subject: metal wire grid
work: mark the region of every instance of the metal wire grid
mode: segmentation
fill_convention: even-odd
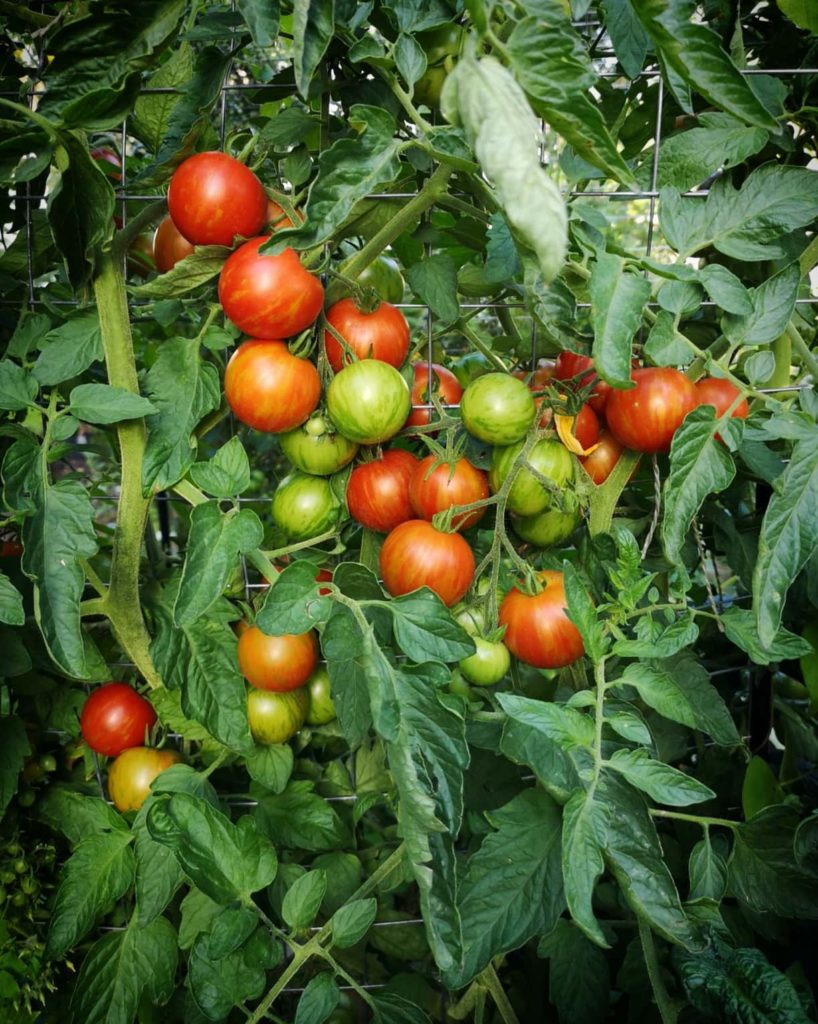
[[[656,207],[664,99],[664,84],[658,68],[646,68],[637,77],[658,80],[657,112],[654,127],[650,187],[640,191],[610,191],[602,189],[568,190],[569,198],[593,198],[608,201],[643,201],[648,205],[645,251],[646,258],[652,253],[656,219]],[[39,304],[33,268],[32,209],[46,198],[33,192],[27,181],[19,198],[24,202],[28,280],[28,305],[33,311]],[[120,186],[117,191],[122,223],[127,223],[127,203],[155,201],[156,194],[128,193],[127,162],[129,139],[126,117],[120,129],[120,147],[123,155]],[[249,90],[283,90],[274,83],[262,83],[227,81],[221,89],[218,107],[218,136],[223,149],[226,135],[228,93]],[[432,350],[434,335],[434,320],[430,308],[424,304],[407,302],[395,304],[406,310],[425,310],[427,361],[431,378]],[[792,75],[818,75],[818,68],[749,68],[741,70],[744,75],[766,74],[781,77]],[[490,311],[503,306],[507,308],[526,308],[523,302],[460,302],[462,309]],[[604,63],[615,59],[613,51],[598,53],[600,78],[625,78],[620,72]],[[266,584],[251,581],[247,561],[242,557],[242,569],[246,599],[250,600],[253,592]],[[390,929],[422,924],[421,917],[399,922],[376,922],[374,927]],[[599,29],[597,43],[606,32],[599,22],[584,21],[575,26],[588,35],[592,29]],[[412,199],[417,193],[375,193],[366,198]],[[358,797],[354,794],[322,797],[329,803],[353,803]],[[248,798],[232,797],[226,802],[235,807],[252,807],[257,802]],[[369,991],[384,988],[383,984],[368,981],[365,959],[363,988]],[[178,89],[145,87],[143,95],[178,92]],[[531,367],[536,367],[537,339],[535,328],[532,332]],[[103,799],[105,794],[100,767],[95,755],[96,777]],[[798,298],[798,305],[812,306],[818,304],[818,296]],[[236,502],[266,504],[267,498],[244,498],[237,495]],[[282,994],[300,995],[305,989],[298,985],[285,988]],[[709,190],[689,190],[686,195],[692,198],[705,198]],[[713,670],[713,676],[739,671],[739,666]],[[99,495],[91,499],[100,503],[116,501],[114,496]],[[130,662],[112,663],[111,668],[134,668]],[[49,300],[56,305],[75,305],[75,300]],[[170,505],[176,500],[166,495],[159,495],[160,502]],[[230,415],[231,437],[236,434],[236,423]],[[34,82],[27,97],[31,106],[34,100]],[[800,390],[800,384],[771,391]],[[590,303],[577,303],[579,309],[589,309]],[[716,305],[708,300],[699,305],[706,307]],[[446,994],[441,992],[442,1008],[446,1003]],[[353,991],[350,986],[341,985],[342,990]],[[534,775],[524,777],[532,782]]]

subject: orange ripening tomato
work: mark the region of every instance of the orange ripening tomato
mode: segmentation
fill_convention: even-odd
[[[410,480],[409,495],[415,514],[430,522],[435,514],[456,505],[469,504],[489,497],[489,483],[486,473],[475,467],[465,458],[458,459],[453,465],[442,463],[432,468],[437,458],[431,454],[420,461]],[[458,530],[468,529],[479,521],[485,513],[485,507],[455,517],[451,524]]]
[[[240,345],[231,356],[225,372],[224,389],[227,401],[237,418],[252,428],[269,433],[279,433],[291,430],[307,420],[318,404],[321,390],[320,378],[316,368],[310,361],[292,355],[283,341],[251,339]]]
[[[738,388],[729,380],[720,378],[706,377],[696,382],[695,386],[700,405],[710,405],[715,408],[716,418],[720,418],[741,394]],[[732,412],[731,417],[745,419],[749,416],[749,405],[747,399],[743,398]],[[720,435],[716,433],[715,438],[721,440]]]
[[[119,755],[110,766],[108,776],[108,792],[116,808],[121,812],[139,810],[150,792],[151,784],[161,773],[172,765],[182,761],[182,755],[175,751],[138,746],[128,748]]]
[[[645,367],[632,370],[631,377],[636,386],[628,390],[610,389],[605,412],[608,427],[619,442],[630,449],[645,453],[665,452],[669,450],[674,433],[689,412],[699,404],[697,389],[691,380],[678,370],[661,367]]]
[[[386,302],[381,302],[373,312],[366,312],[358,307],[352,298],[344,298],[332,305],[326,313],[327,322],[335,329],[358,359],[373,358],[399,368],[407,357],[410,343],[408,322],[398,308]],[[334,371],[338,372],[346,362],[343,348],[329,331],[325,331],[324,341],[327,358]]]
[[[567,616],[563,574],[558,571],[544,570],[538,574],[545,588],[537,595],[527,595],[515,587],[506,595],[499,609],[499,624],[506,626],[503,642],[519,660],[539,668],[556,669],[572,664],[584,655],[584,647],[580,632]]]
[[[160,223],[155,232],[152,245],[153,257],[156,268],[159,273],[165,273],[172,269],[179,261],[193,253],[194,245],[185,238],[168,215]]]
[[[457,533],[447,533],[436,529],[426,520],[410,520],[399,525],[389,533],[380,551],[380,570],[387,591],[393,596],[398,597],[425,586],[437,594],[448,607],[458,602],[466,593],[473,579],[475,567],[474,556],[468,543]]]
[[[429,364],[425,361],[417,361],[413,367],[414,379],[411,391],[412,410],[404,426],[418,426],[430,423],[436,415],[429,396]],[[462,387],[453,373],[442,365],[432,363],[433,379],[432,391],[439,396],[442,405],[448,406],[458,405],[462,394]]]
[[[255,625],[242,633],[238,641],[237,654],[240,671],[250,684],[258,689],[279,692],[287,692],[304,684],[316,666],[318,658],[318,644],[316,635],[313,629],[301,635],[290,634],[271,636],[264,633]]]
[[[625,449],[609,431],[602,431],[599,436],[597,446],[591,454],[581,458],[580,461],[585,471],[596,485],[603,484],[613,470]]]
[[[172,176],[168,191],[168,209],[173,222],[184,237],[195,245],[211,245],[232,246],[236,236],[247,238],[255,236],[265,224],[268,200],[261,182],[249,168],[228,154],[216,151],[194,154],[179,165]]]

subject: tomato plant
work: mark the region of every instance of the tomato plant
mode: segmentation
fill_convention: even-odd
[[[274,521],[287,537],[295,541],[303,541],[323,534],[335,524],[341,511],[341,505],[328,479],[299,472],[293,472],[279,482],[273,497],[272,516]]]
[[[673,436],[685,417],[698,403],[697,392],[693,383],[680,371],[670,368],[643,368],[632,371],[633,388],[626,390],[612,390],[606,405],[607,424],[613,436],[623,445],[636,451],[651,453],[668,451]]]
[[[493,372],[476,378],[465,389],[461,398],[461,415],[464,427],[478,439],[492,445],[507,446],[519,441],[526,433],[535,417],[535,405],[533,397],[524,383],[509,375]]]
[[[430,423],[436,417],[432,406],[429,384],[430,375],[428,363],[416,362],[413,367],[413,382],[411,392],[412,410],[406,422],[406,426],[416,426]],[[455,375],[445,367],[433,362],[432,367],[433,381],[431,391],[443,405],[453,406],[458,405],[462,394],[462,389]]]
[[[323,301],[323,288],[319,279],[307,270],[294,250],[287,248],[275,256],[258,252],[271,236],[266,235],[250,239],[233,252],[225,262],[219,276],[218,295],[225,314],[242,332],[257,338],[281,340],[297,334],[312,324],[320,312]]]
[[[462,598],[472,582],[475,567],[474,556],[468,544],[459,534],[440,531],[424,520],[409,520],[394,528],[383,543],[380,554],[380,570],[387,590],[394,596],[407,594],[421,587],[427,587],[439,596],[446,605],[453,605]]]
[[[116,809],[122,812],[139,810],[150,793],[152,784],[163,771],[182,760],[181,756],[177,751],[140,746],[132,746],[120,753],[108,768],[107,786],[109,795]]]
[[[352,298],[344,298],[330,307],[326,313],[326,321],[340,336],[353,355],[359,359],[376,359],[398,368],[404,363],[409,349],[409,328],[405,318],[399,309],[384,300],[371,311],[359,307]],[[338,372],[345,363],[345,351],[339,342],[328,329],[324,335],[324,345],[327,358],[334,371]]]
[[[384,451],[380,458],[357,465],[350,475],[346,495],[347,505],[351,516],[368,529],[387,533],[401,523],[413,518],[415,514],[410,497],[410,482],[420,461],[410,452],[397,448],[391,448]]]
[[[373,288],[384,302],[393,304],[402,302],[405,290],[405,281],[395,260],[380,255],[358,275],[358,285],[365,287]]]
[[[172,175],[168,188],[168,210],[173,223],[185,239],[194,245],[213,245],[232,246],[236,237],[251,238],[257,235],[265,223],[267,216],[267,197],[261,182],[251,170],[228,154],[214,151],[195,154],[182,162]]]
[[[129,747],[142,746],[146,741],[146,732],[150,731],[157,719],[156,712],[148,701],[127,684],[112,681],[93,691],[84,704],[80,720],[80,726],[83,737],[93,751],[114,758]]]
[[[409,499],[416,515],[430,521],[437,514],[457,505],[466,505],[486,499],[489,494],[489,484],[486,474],[472,465],[467,459],[461,458],[452,463],[442,462],[433,454],[420,461],[411,478],[409,486]],[[470,512],[453,516],[452,525],[459,530],[468,529],[478,523],[485,512],[485,508],[478,508]]]
[[[304,686],[285,692],[276,692],[254,689],[249,692],[247,698],[247,706],[250,731],[256,743],[267,746],[283,743],[292,738],[304,725],[309,704],[309,693]]]
[[[504,643],[513,654],[522,661],[538,668],[560,668],[575,662],[583,656],[584,648],[582,635],[566,613],[567,602],[562,573],[544,569],[537,577],[542,588],[537,594],[528,594],[516,587],[512,588],[502,602],[499,612],[500,624],[506,626]]]
[[[235,351],[228,362],[224,379],[225,398],[238,419],[257,430],[275,433],[290,431],[305,421],[317,406],[321,391],[320,380],[316,369],[312,363],[292,355],[284,342],[257,339],[244,342]]]
[[[247,681],[255,688],[280,693],[296,689],[306,682],[317,663],[318,646],[315,634],[311,631],[298,635],[271,636],[264,633],[256,626],[252,626],[239,637],[237,651],[239,668]]]

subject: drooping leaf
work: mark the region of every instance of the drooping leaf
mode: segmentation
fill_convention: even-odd
[[[650,283],[643,276],[625,270],[625,260],[620,256],[603,252],[594,260],[589,287],[591,306],[591,321],[594,331],[593,357],[595,366],[601,377],[616,387],[627,387],[631,377],[632,341],[641,324],[643,308],[651,293]]]
[[[17,715],[0,717],[0,820],[3,817],[10,801],[17,790],[19,774],[30,751],[29,741],[22,721]]]
[[[309,84],[325,53],[334,32],[335,0],[294,0],[293,9],[293,61],[296,85],[302,97],[308,98]]]
[[[603,1019],[608,1010],[610,983],[608,963],[603,952],[586,938],[582,931],[567,920],[561,919],[550,933],[541,939],[537,954],[549,958],[549,998],[558,1011],[560,1024],[582,1024]]]
[[[564,807],[561,860],[566,904],[573,920],[591,941],[606,949],[608,944],[595,916],[593,908],[593,894],[595,885],[604,868],[603,856],[609,824],[609,811],[606,805],[582,789],[577,789]]]
[[[811,652],[812,648],[807,641],[782,627],[779,628],[772,641],[766,648],[761,646],[758,634],[755,616],[751,610],[733,605],[722,614],[721,619],[726,635],[731,642],[746,652],[755,664],[766,665],[776,661],[782,661],[801,657]]]
[[[257,47],[270,47],[275,43],[279,28],[279,7],[278,0],[238,0],[238,7],[252,36],[253,41]]]

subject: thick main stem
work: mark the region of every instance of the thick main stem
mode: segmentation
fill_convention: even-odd
[[[151,500],[142,494],[142,466],[147,437],[144,419],[123,421],[117,427],[121,464],[121,481],[113,546],[110,585],[105,600],[105,610],[117,640],[151,687],[163,686],[149,651],[150,640],[142,615],[139,590],[140,549]],[[139,390],[123,275],[112,256],[105,253],[100,259],[99,271],[94,284],[108,378],[111,385],[138,394]]]

